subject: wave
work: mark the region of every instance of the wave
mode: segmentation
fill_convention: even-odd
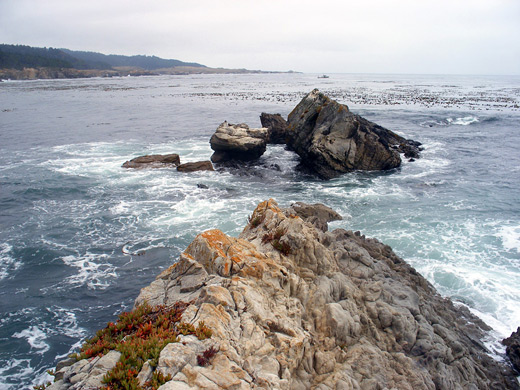
[[[20,267],[22,263],[11,256],[12,250],[12,246],[6,243],[0,243],[0,280],[7,278],[11,272],[15,270]]]
[[[504,226],[499,229],[497,236],[501,239],[504,249],[509,252],[513,252],[520,253],[520,225],[515,226]]]
[[[418,126],[425,127],[442,127],[454,125],[458,125],[465,126],[480,122],[480,119],[476,116],[468,115],[470,116],[458,117],[454,117],[456,118],[449,117],[442,119],[438,120],[434,120],[434,119],[421,122]]]

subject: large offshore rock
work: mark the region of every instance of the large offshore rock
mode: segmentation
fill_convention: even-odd
[[[248,161],[257,159],[265,152],[268,135],[268,130],[265,128],[250,128],[245,124],[240,124],[234,125],[224,121],[217,129],[210,139],[211,148],[215,151],[211,157],[211,161],[215,163],[220,163],[231,160],[241,160]]]
[[[328,179],[353,170],[386,170],[399,167],[401,163],[400,152],[411,158],[418,157],[420,143],[405,139],[391,131],[352,113],[347,106],[332,100],[322,93],[315,89],[303,98],[300,102],[288,116],[287,145],[301,157],[302,164],[310,168],[323,178]]]

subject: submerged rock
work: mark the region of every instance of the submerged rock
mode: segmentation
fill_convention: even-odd
[[[419,142],[407,140],[391,131],[352,113],[347,106],[332,100],[322,93],[315,89],[303,98],[300,102],[288,116],[287,145],[300,156],[304,165],[310,168],[323,178],[328,179],[353,170],[386,170],[399,167],[401,163],[400,153],[404,153],[407,158],[417,158],[419,154]]]
[[[138,157],[124,163],[121,167],[128,168],[135,168],[139,169],[146,168],[162,168],[170,166],[177,167],[180,163],[180,158],[178,154],[168,154],[166,155],[147,155]]]
[[[215,150],[210,160],[214,163],[221,163],[226,161],[239,160],[248,161],[257,159],[265,152],[268,134],[267,128],[250,128],[245,124],[240,124],[234,125],[227,122],[223,122],[212,136],[210,140],[211,149]]]

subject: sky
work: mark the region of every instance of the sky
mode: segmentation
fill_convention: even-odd
[[[106,54],[147,55],[198,63],[213,67],[257,69],[268,71],[298,71],[312,73],[401,73],[424,74],[520,74],[520,0],[236,0],[0,0],[0,43],[94,51]]]

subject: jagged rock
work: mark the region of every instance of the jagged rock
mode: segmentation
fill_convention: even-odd
[[[301,157],[302,163],[323,178],[328,179],[353,170],[386,170],[398,167],[401,163],[400,152],[405,153],[406,157],[418,157],[420,143],[405,139],[390,131],[351,112],[346,105],[340,104],[315,89],[303,98],[300,102],[288,116],[287,145]]]
[[[90,360],[84,359],[77,362],[69,366],[63,366],[56,372],[58,380],[46,389],[51,390],[84,390],[101,388],[104,375],[115,367],[121,356],[120,352],[113,350],[101,357],[96,357]]]
[[[307,222],[312,223],[316,228],[321,230],[325,232],[328,230],[328,222],[342,220],[342,216],[329,207],[319,203],[311,205],[301,202],[297,202],[291,205],[291,209],[301,218]]]
[[[450,301],[439,296],[431,285],[387,246],[375,240],[341,229],[325,232],[299,217],[297,209],[308,221],[314,209],[320,214],[321,207],[299,204],[282,211],[273,200],[259,204],[239,238],[232,238],[217,230],[210,230],[199,235],[181,256],[179,261],[163,273],[149,286],[143,289],[135,303],[170,304],[177,300],[192,301],[182,320],[197,325],[201,320],[214,331],[211,340],[219,347],[218,360],[207,367],[193,366],[194,352],[186,359],[188,363],[177,372],[172,382],[179,388],[205,388],[350,389],[519,389],[512,371],[489,358],[479,340],[487,327],[466,309],[456,308]],[[325,209],[325,220],[330,220],[329,210]],[[167,383],[165,389],[178,388]]]
[[[181,164],[177,166],[177,170],[181,172],[185,172],[206,171],[214,171],[213,165],[212,165],[211,161],[202,161],[198,162],[193,162]]]
[[[144,168],[161,168],[171,166],[178,166],[180,163],[180,158],[178,154],[168,154],[166,155],[147,155],[138,157],[124,163],[121,167],[128,168],[135,168],[139,169]]]
[[[275,114],[261,113],[260,119],[262,127],[269,129],[268,143],[273,144],[286,144],[287,121],[279,114]]]
[[[502,344],[506,346],[506,353],[513,365],[516,370],[520,373],[520,326],[515,333],[514,331],[510,336],[502,341]]]
[[[231,160],[241,160],[248,161],[257,159],[265,152],[268,134],[267,128],[250,128],[245,124],[239,124],[235,125],[223,122],[212,136],[210,140],[211,148],[215,151],[211,157],[211,161],[215,163],[220,163]]]
[[[259,204],[238,238],[231,237],[216,229],[199,234],[175,263],[163,272],[148,286],[142,289],[134,304],[169,305],[179,301],[190,302],[182,315],[182,321],[197,327],[203,322],[212,332],[211,338],[201,341],[193,336],[180,337],[179,342],[168,344],[160,353],[157,370],[174,377],[160,389],[410,389],[444,390],[461,389],[520,389],[512,369],[490,358],[481,340],[488,327],[465,308],[455,307],[449,299],[442,298],[428,282],[384,244],[351,231],[337,229],[329,232],[315,227],[312,212],[321,223],[337,218],[334,212],[322,205],[297,204],[282,210],[272,199]],[[81,374],[97,361],[83,360],[68,368],[62,381],[51,390],[72,388],[71,374]],[[217,351],[208,363],[201,366],[197,357],[211,346]],[[89,377],[78,377],[83,382]]]

